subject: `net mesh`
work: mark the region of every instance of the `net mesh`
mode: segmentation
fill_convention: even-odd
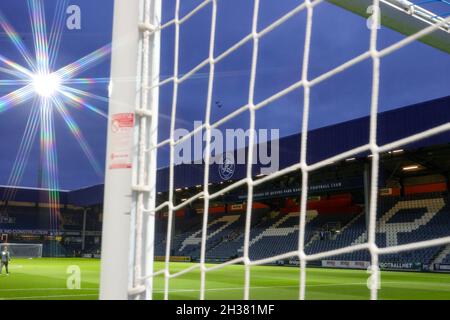
[[[376,219],[380,154],[419,140],[448,131],[450,127],[447,123],[384,145],[377,145],[377,120],[380,78],[380,59],[437,30],[447,30],[450,19],[435,16],[426,28],[380,50],[377,45],[380,0],[373,0],[373,18],[370,27],[370,44],[367,51],[314,78],[309,77],[309,65],[311,36],[315,10],[324,0],[306,0],[263,29],[258,31],[260,0],[254,0],[251,32],[219,55],[215,54],[216,23],[218,6],[216,0],[206,0],[184,15],[180,16],[180,0],[176,1],[174,19],[162,24],[154,16],[154,1],[146,0],[141,24],[142,32],[142,70],[141,107],[137,110],[139,134],[139,148],[133,189],[136,194],[133,237],[134,251],[134,287],[128,290],[131,296],[147,291],[150,298],[152,289],[150,278],[164,275],[164,298],[169,299],[170,280],[195,270],[201,270],[199,299],[205,299],[206,274],[232,264],[243,264],[245,268],[244,299],[249,299],[251,267],[296,257],[300,263],[298,299],[305,299],[306,262],[366,249],[370,252],[373,284],[370,289],[370,299],[377,299],[378,278],[378,259],[380,255],[413,250],[450,243],[450,236],[441,238],[381,248],[376,245]],[[253,148],[248,148],[246,177],[229,185],[216,193],[209,193],[209,172],[211,160],[211,130],[245,112],[250,114],[248,145],[253,145],[257,111],[299,88],[303,88],[304,92],[302,113],[300,162],[256,180],[252,177]],[[311,172],[364,152],[371,153],[370,199],[368,233],[366,242],[330,251],[311,254],[305,254],[305,236],[308,189],[308,178]],[[316,163],[307,163],[310,102],[311,88],[364,61],[372,61],[372,79],[370,117],[370,133],[368,143]],[[298,250],[258,260],[251,260],[249,254],[253,193],[254,188],[264,183],[297,170],[301,170],[301,191],[298,239]],[[300,12],[306,12],[306,29],[301,77],[295,83],[260,102],[255,103],[255,85],[259,45],[261,39]],[[223,263],[210,266],[206,265],[206,249],[209,203],[223,194],[243,186],[247,188],[247,200],[243,256]],[[215,67],[222,60],[249,42],[252,46],[251,72],[247,103],[216,122],[211,123],[211,112]],[[201,236],[200,262],[177,273],[171,273],[169,269],[175,211],[180,209],[203,198],[203,218]],[[178,205],[174,203],[174,167],[175,147],[202,131],[206,132],[205,168],[203,190]],[[178,90],[180,85],[205,66],[209,66],[208,86],[205,123],[176,141],[174,135],[176,122]],[[209,52],[209,56],[186,74],[180,75],[179,64],[180,26],[198,13],[205,6],[212,6]],[[156,272],[141,269],[141,263],[146,254],[153,254],[153,250],[144,251],[143,243],[144,216],[153,216],[161,210],[168,210],[165,263],[164,269]],[[154,191],[156,171],[149,170],[145,165],[152,152],[168,146],[170,151],[168,200],[156,207],[146,207],[144,194]],[[155,77],[148,77],[151,66],[152,42],[162,31],[174,26],[174,68],[172,76],[162,81]],[[173,84],[173,93],[170,120],[170,137],[158,143],[151,135],[157,134],[149,128],[153,108],[148,98],[162,86],[169,83]],[[416,6],[402,0],[406,14],[424,13]],[[153,176],[152,185],[148,182]]]
[[[42,256],[43,245],[41,244],[25,244],[10,243],[6,244],[2,244],[1,248],[2,252],[6,246],[7,247],[11,258],[41,258]]]

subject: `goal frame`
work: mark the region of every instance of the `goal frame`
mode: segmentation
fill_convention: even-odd
[[[404,0],[379,0],[379,4],[381,12],[380,20],[381,24],[406,36],[414,34],[436,23],[442,22],[444,19],[421,7],[414,5],[410,1]],[[433,32],[425,35],[418,40],[422,42],[450,54],[450,44],[449,40],[450,32],[450,23],[447,22]],[[367,18],[372,14],[366,9],[373,5],[373,0],[326,0],[329,2],[344,9],[352,12],[363,17]]]
[[[105,182],[104,222],[103,226],[100,299],[152,299],[153,255],[156,183],[156,169],[158,114],[159,77],[161,17],[162,0],[134,0],[130,1],[116,0],[114,8],[114,22],[111,70],[111,88],[109,112],[110,118],[115,114],[122,112],[134,113],[134,140],[129,142],[130,153],[133,159],[132,167],[115,170],[109,168],[111,149],[115,142],[111,134],[111,120],[108,125],[107,154]],[[381,23],[407,36],[416,35],[415,39],[407,39],[407,41],[419,40],[440,50],[450,53],[448,21],[440,21],[438,26],[430,32],[429,27],[437,22],[417,14],[414,10],[410,12],[400,5],[406,0],[327,0],[361,16],[368,17],[367,7],[374,3],[379,3],[382,9]],[[371,190],[373,197],[371,201],[371,237],[374,242],[374,218],[377,180],[372,178]],[[206,224],[207,210],[205,210],[202,238],[202,252],[204,252],[204,229]],[[194,14],[201,6],[218,0],[206,0],[188,14]],[[302,196],[302,213],[305,209],[306,191]],[[169,199],[169,211],[174,211],[171,193]],[[164,269],[159,274],[164,273],[167,287],[168,270]],[[377,150],[372,161],[378,161],[378,154],[381,150]],[[172,224],[173,214],[169,214],[168,226]],[[130,254],[128,260],[122,258],[125,252]],[[202,270],[202,286],[204,283],[205,270]],[[302,184],[307,184],[307,177],[303,177]],[[379,166],[374,166],[372,170],[374,174]],[[246,235],[250,225],[246,222]],[[302,259],[302,271],[306,262]],[[429,30],[420,35],[424,28]],[[299,221],[304,227],[306,221]],[[209,200],[205,198],[205,208]],[[249,268],[246,264],[246,276]],[[304,296],[304,292],[300,292],[300,297]]]
[[[152,33],[153,25],[160,23],[162,0],[135,0],[129,1],[115,0],[114,4],[112,53],[111,64],[109,107],[105,181],[100,288],[100,300],[151,299],[152,287],[152,278],[144,279],[145,285],[138,285],[141,281],[141,270],[148,270],[151,274],[153,267],[154,215],[146,213],[154,209],[156,192],[155,188],[149,189],[144,186],[154,185],[156,180],[156,148],[157,138],[159,91],[157,86],[151,89],[152,84],[159,83],[159,71],[160,39],[159,33]],[[133,139],[127,141],[128,156],[132,159],[132,165],[119,168],[111,168],[113,146],[118,143],[114,139],[112,121],[113,116],[122,113],[132,114],[134,125]],[[150,138],[146,144],[142,144],[140,137],[149,133]],[[144,176],[145,167],[150,169],[149,175]],[[149,73],[142,73],[142,69],[149,70]]]
[[[43,244],[37,243],[11,243],[7,242],[5,243],[1,243],[0,245],[0,249],[3,249],[5,246],[9,248],[16,247],[22,247],[31,246],[35,246],[40,248],[40,255],[39,255],[36,257],[22,256],[12,255],[12,258],[36,258],[42,258],[43,254]]]

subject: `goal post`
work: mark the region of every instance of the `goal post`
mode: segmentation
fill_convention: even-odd
[[[3,251],[5,247],[7,247],[11,258],[42,258],[43,252],[43,244],[39,244],[17,243],[2,243],[0,246],[1,251],[2,249]]]
[[[128,257],[129,253],[133,246],[130,237],[132,202],[131,195],[132,163],[128,160],[132,158],[131,152],[135,152],[135,145],[133,137],[130,133],[134,125],[134,117],[135,105],[138,95],[138,66],[136,62],[138,57],[139,36],[138,23],[141,1],[127,1],[117,0],[114,2],[113,35],[110,83],[106,162],[102,240],[100,283],[100,299],[113,300],[119,300],[128,299],[128,289],[130,285],[129,271],[131,266]],[[121,162],[116,161],[115,157],[127,157]],[[131,115],[131,119],[126,117]]]
[[[316,0],[298,1],[299,5],[262,30],[258,30],[259,0],[253,0],[252,32],[230,47],[218,59],[214,51],[218,0],[204,0],[189,12],[180,17],[180,0],[176,0],[174,19],[161,23],[162,0],[116,0],[115,2],[106,170],[100,293],[100,299],[151,299],[153,288],[152,279],[158,275],[164,276],[164,298],[169,298],[170,282],[179,276],[194,270],[199,270],[199,299],[205,299],[205,275],[226,265],[241,263],[245,265],[244,300],[249,298],[251,267],[281,259],[276,256],[251,262],[249,253],[254,181],[252,175],[253,148],[248,148],[247,177],[226,188],[228,192],[244,185],[248,188],[243,257],[234,259],[218,266],[208,268],[205,264],[208,210],[209,200],[214,196],[209,193],[209,172],[211,129],[238,115],[240,111],[227,115],[216,123],[210,124],[215,65],[225,56],[248,44],[252,47],[251,71],[247,104],[240,109],[250,113],[250,133],[254,128],[258,110],[298,88],[303,87],[304,95],[302,112],[300,161],[292,166],[266,176],[259,181],[269,181],[283,174],[301,170],[301,189],[298,250],[283,254],[281,258],[295,258],[300,260],[300,271],[299,299],[305,299],[306,262],[356,250],[369,250],[372,258],[371,264],[377,267],[380,254],[450,243],[450,237],[421,243],[415,246],[381,249],[376,246],[376,219],[378,191],[378,171],[381,153],[450,130],[449,124],[443,125],[385,145],[377,145],[377,121],[381,59],[414,41],[421,41],[450,54],[449,18],[436,17],[404,0],[331,0],[327,1],[364,17],[370,17],[403,34],[406,38],[381,50],[377,48],[377,23],[370,24],[370,44],[364,53],[313,79],[308,78],[308,67],[315,7],[326,1]],[[305,252],[306,205],[308,189],[308,177],[313,171],[364,152],[371,153],[371,173],[367,178],[368,200],[368,238],[366,243],[308,256]],[[307,164],[310,97],[310,88],[363,61],[372,63],[370,114],[370,137],[366,144],[313,164]],[[174,139],[176,117],[178,85],[204,67],[209,67],[205,124],[200,129],[205,130],[207,135],[204,184],[197,194],[177,205],[174,201],[174,149],[179,141]],[[257,72],[259,40],[299,12],[306,12],[305,42],[302,73],[296,83],[255,105],[253,101]],[[169,269],[171,238],[171,228],[176,211],[198,199],[204,199],[200,263],[176,274],[171,274]],[[178,65],[180,25],[194,16],[205,6],[212,6],[209,55],[205,60],[183,75],[179,75]],[[168,212],[165,268],[157,272],[153,271],[155,215],[163,209]],[[173,94],[170,118],[170,138],[161,142],[157,141],[158,123],[159,87],[169,82],[173,84]],[[158,148],[170,147],[169,183],[168,200],[156,207],[156,159]],[[159,80],[161,31],[170,26],[175,28],[173,73],[163,81]],[[371,299],[377,299],[376,284],[371,289]],[[374,266],[372,270],[375,280],[379,272]],[[199,132],[198,128],[190,133],[183,140]],[[254,137],[250,134],[249,145],[253,145]],[[366,10],[373,5],[370,13]]]
[[[151,212],[155,206],[156,162],[156,152],[158,119],[159,75],[160,35],[152,28],[160,23],[161,11],[161,0],[134,0],[130,1],[116,0],[114,4],[113,31],[107,148],[101,264],[100,299],[150,299],[152,290],[152,277],[145,277],[153,272],[154,216]]]

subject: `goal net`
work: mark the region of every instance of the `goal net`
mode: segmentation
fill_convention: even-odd
[[[7,247],[9,252],[12,259],[17,258],[42,258],[43,246],[42,244],[33,244],[11,243],[6,243],[1,245],[1,247],[2,251],[5,247]]]
[[[127,298],[152,298],[154,277],[163,277],[163,297],[168,300],[171,286],[179,278],[191,272],[199,272],[198,299],[205,299],[206,282],[209,275],[226,266],[240,264],[245,268],[242,299],[250,299],[250,281],[253,267],[286,259],[297,259],[299,263],[299,276],[298,299],[306,299],[306,267],[308,262],[362,250],[369,251],[373,283],[369,290],[371,299],[377,299],[379,257],[383,255],[449,244],[450,236],[379,248],[376,241],[376,230],[380,155],[424,139],[450,131],[450,123],[444,123],[387,143],[378,141],[378,123],[381,70],[385,59],[417,41],[424,43],[441,52],[450,53],[450,18],[440,15],[412,2],[401,0],[340,0],[332,1],[310,0],[300,1],[268,23],[262,23],[260,11],[263,1],[251,0],[250,32],[228,45],[227,39],[217,40],[221,0],[197,1],[197,5],[190,9],[181,9],[182,1],[176,0],[171,18],[162,20],[162,8],[166,4],[159,0],[142,0],[139,12],[138,80],[139,96],[128,104],[135,106],[135,141],[133,153],[130,242],[130,261],[128,268]],[[297,162],[263,176],[255,176],[254,164],[255,152],[252,147],[247,148],[244,178],[225,185],[219,190],[211,190],[212,131],[244,114],[248,115],[247,127],[249,132],[247,147],[256,144],[255,130],[258,126],[258,113],[301,88],[303,97],[298,101],[302,120],[297,124],[297,132],[301,132],[299,146],[299,158]],[[362,154],[370,156],[367,234],[363,241],[333,250],[309,254],[305,250],[305,230],[308,222],[307,205],[310,176],[317,170]],[[317,161],[310,161],[309,132],[311,128],[311,114],[317,106],[311,100],[316,88],[363,64],[371,66],[365,71],[371,82],[366,89],[370,97],[367,102],[368,126],[368,140],[360,145]],[[300,204],[298,227],[298,242],[295,250],[255,260],[250,255],[254,194],[257,187],[294,172],[299,172]],[[316,12],[320,7],[331,3],[361,16],[366,33],[354,32],[358,35],[366,35],[367,45],[363,52],[326,70],[319,72],[310,69],[311,49],[315,28],[325,22],[316,18]],[[276,32],[286,32],[283,26],[299,15],[303,15],[305,20],[304,28],[295,32],[302,33],[302,55],[298,62],[301,68],[296,80],[285,87],[273,90],[263,99],[255,99],[260,64],[261,46],[265,38]],[[223,263],[207,265],[207,254],[211,202],[224,194],[245,188],[246,198],[242,249],[236,257]],[[229,112],[213,117],[215,108],[220,108],[220,102],[213,98],[221,62],[245,47],[251,52],[248,86],[241,89],[246,91],[246,102]],[[176,212],[195,202],[202,205],[202,228],[198,235],[199,262],[176,272],[171,272],[170,261]],[[178,146],[200,133],[205,133],[205,140],[202,184],[196,186],[198,192],[180,200],[176,195],[179,187],[175,183],[177,172],[175,158]],[[180,138],[175,133],[178,123],[178,111],[183,107],[179,101],[181,85],[200,76],[206,79],[204,106],[197,111],[203,114],[203,123]],[[195,45],[198,39],[181,39],[182,27],[200,15],[205,16],[206,11],[210,16],[208,26],[202,25],[202,33],[206,27],[209,34],[208,55],[187,71],[180,71],[181,41]],[[167,222],[164,240],[164,269],[153,271],[155,216],[167,213]],[[158,112],[161,108],[158,95],[162,89],[171,90],[171,108],[163,107],[169,122],[167,139],[158,139]],[[168,152],[168,175],[160,177],[168,187],[167,198],[156,203],[157,157]],[[160,63],[163,58],[160,46],[162,34],[169,29],[172,35],[170,48],[173,59],[171,73],[161,76]],[[404,34],[396,40],[379,48],[380,31],[384,26]],[[299,38],[291,31],[283,38],[293,44]],[[102,259],[108,259],[107,244],[103,245]],[[105,223],[114,217],[105,210]],[[107,174],[106,188],[113,185]],[[229,28],[237,21],[228,21]],[[355,30],[347,30],[349,36]],[[112,205],[104,204],[113,211]],[[105,277],[104,291],[108,282]],[[329,41],[340,41],[331,37]]]

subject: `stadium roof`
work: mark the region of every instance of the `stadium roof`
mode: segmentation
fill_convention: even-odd
[[[398,140],[450,122],[450,96],[384,112],[378,114],[378,121],[377,144],[381,146]],[[307,164],[312,164],[369,143],[369,124],[370,118],[369,116],[309,131],[308,136]],[[174,167],[174,188],[181,188],[190,187],[203,184],[204,169],[202,164],[182,164]],[[288,167],[300,161],[301,134],[296,134],[279,139],[280,159],[280,169]],[[445,132],[401,147],[405,149],[410,150],[422,147],[443,144],[450,142],[450,131]],[[164,192],[168,190],[169,174],[169,167],[158,169],[157,178],[157,191]],[[223,180],[219,173],[219,164],[212,164],[210,168],[210,183],[219,183]],[[246,174],[246,165],[236,165],[234,173],[231,179],[238,180],[245,178]],[[260,163],[253,165],[253,176],[260,174],[262,166]],[[369,153],[361,153],[355,157],[365,157]]]

